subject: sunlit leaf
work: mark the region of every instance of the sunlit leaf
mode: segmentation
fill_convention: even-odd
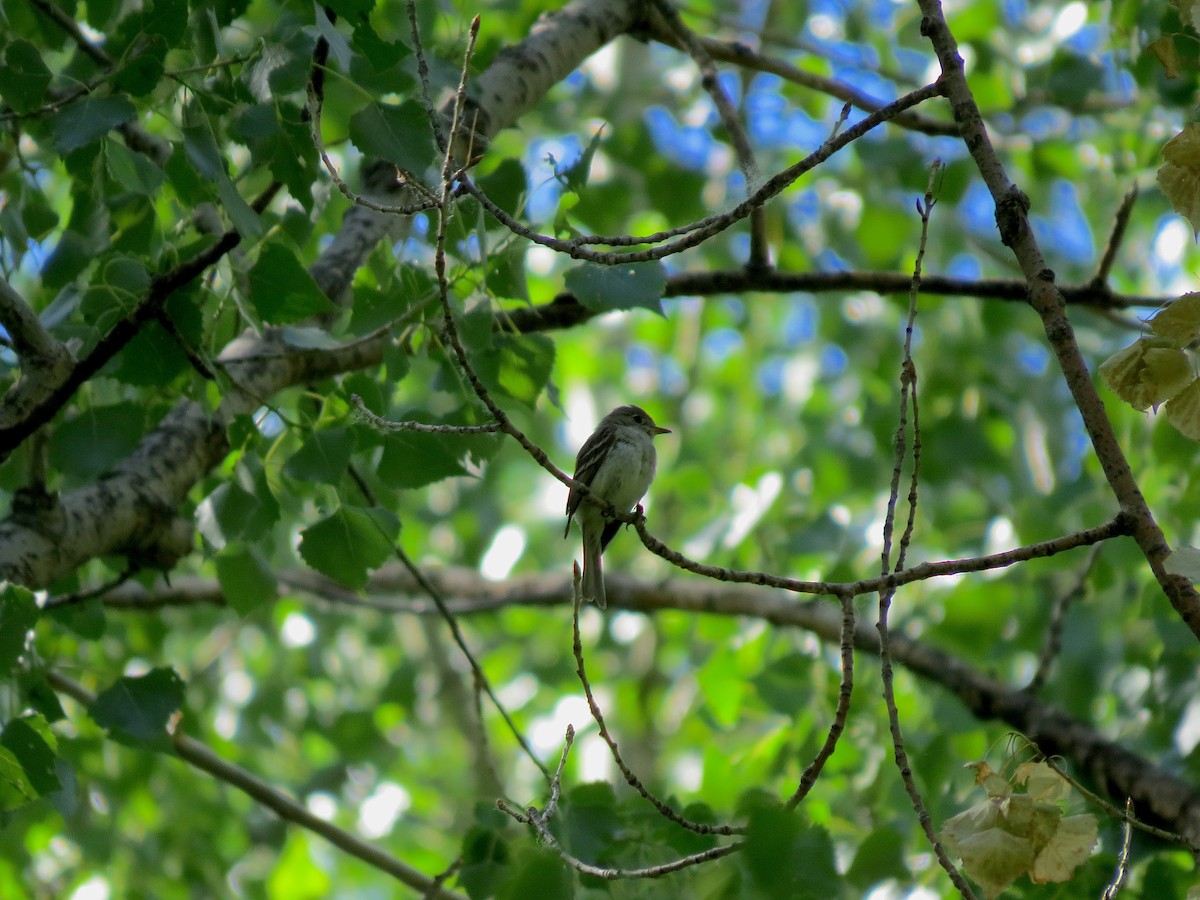
[[[276,581],[268,566],[252,551],[239,545],[227,548],[215,558],[218,582],[229,605],[241,615],[246,616],[276,597]]]
[[[1190,384],[1195,378],[1190,362],[1184,351],[1172,346],[1162,346],[1164,339],[1152,339],[1142,338],[1112,356],[1100,366],[1100,375],[1115,393],[1136,409],[1143,410],[1160,404],[1173,397]]]
[[[1096,816],[1089,814],[1081,814],[1062,819],[1048,844],[1039,852],[1030,876],[1035,883],[1054,882],[1064,882],[1070,880],[1079,866],[1088,859],[1097,840],[1098,826]]]
[[[1194,379],[1188,386],[1174,395],[1164,406],[1165,418],[1182,434],[1194,440],[1200,440],[1200,381]]]
[[[366,584],[369,571],[376,568],[392,555],[394,540],[400,525],[393,515],[384,510],[357,508],[343,505],[332,514],[302,531],[299,550],[302,557],[309,566],[350,587],[359,588]]]
[[[1188,219],[1195,234],[1200,228],[1200,125],[1191,124],[1169,141],[1161,152],[1165,161],[1159,169],[1157,177],[1158,185],[1176,212]]]

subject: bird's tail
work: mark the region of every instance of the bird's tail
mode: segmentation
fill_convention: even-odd
[[[593,528],[583,526],[583,554],[584,558],[581,582],[581,593],[584,601],[591,600],[601,609],[605,609],[607,604],[601,562],[602,547],[600,534]]]

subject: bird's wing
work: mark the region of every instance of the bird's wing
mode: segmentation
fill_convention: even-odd
[[[612,429],[601,429],[593,433],[582,446],[577,456],[573,479],[589,486],[593,483],[596,475],[615,442],[615,434]],[[583,499],[583,493],[573,488],[569,492],[566,509],[567,517],[567,527],[564,536],[568,533],[571,521]]]

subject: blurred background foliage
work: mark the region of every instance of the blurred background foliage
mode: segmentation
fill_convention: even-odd
[[[231,430],[229,457],[189,494],[196,549],[171,572],[172,584],[219,586],[226,602],[122,610],[99,598],[42,611],[22,666],[7,652],[1,716],[52,732],[53,764],[40,788],[10,768],[0,844],[0,895],[7,897],[395,897],[387,877],[177,760],[101,727],[102,716],[64,700],[65,718],[36,672],[48,665],[101,691],[123,677],[177,671],[187,732],[325,817],[433,875],[463,857],[447,886],[478,896],[939,896],[947,892],[895,770],[875,659],[860,654],[849,729],[797,818],[782,817],[768,798],[787,798],[827,731],[838,695],[837,646],[757,617],[585,609],[581,620],[589,672],[612,731],[639,777],[699,821],[750,821],[751,850],[653,883],[580,878],[494,807],[497,796],[542,805],[546,783],[486,701],[481,732],[470,670],[422,598],[364,584],[390,558],[390,533],[422,569],[471,568],[493,582],[568,571],[578,536],[562,541],[564,489],[508,439],[379,433],[354,417],[350,394],[391,419],[479,423],[478,406],[439,338],[429,214],[415,215],[406,236],[376,249],[354,279],[353,307],[330,327],[341,340],[402,318],[382,366],[282,392]],[[59,338],[94,343],[156,273],[212,242],[191,216],[198,204],[217,201],[246,238],[235,254],[169,303],[168,315],[184,341],[210,359],[249,324],[295,324],[322,310],[303,273],[327,248],[349,205],[321,169],[300,114],[318,27],[312,5],[272,0],[216,4],[58,3],[111,61],[89,59],[37,3],[3,1],[0,257],[6,276]],[[638,402],[669,428],[647,509],[652,533],[692,557],[716,565],[838,581],[874,575],[891,470],[906,298],[857,289],[678,296],[543,334],[491,333],[492,317],[554,300],[579,263],[514,238],[465,199],[451,224],[450,277],[471,356],[516,422],[565,469],[599,416],[618,403]],[[924,454],[912,562],[989,553],[1105,522],[1115,506],[1035,315],[1021,302],[975,297],[972,280],[1020,276],[997,237],[991,203],[960,140],[891,126],[875,130],[790,187],[765,212],[773,259],[782,272],[912,272],[930,161],[943,160],[924,271],[963,280],[959,294],[921,297],[915,335]],[[1062,285],[1093,278],[1124,194],[1142,188],[1107,282],[1116,294],[1162,299],[1194,288],[1195,242],[1153,185],[1160,147],[1194,114],[1199,40],[1176,3],[1011,1],[947,6],[973,89],[1010,175],[1029,195],[1039,240]],[[899,591],[892,625],[1019,686],[1031,676],[1055,599],[1083,579],[1044,698],[1189,781],[1200,776],[1196,648],[1128,540],[1000,571],[922,582]],[[694,64],[674,49],[625,36],[596,54],[493,143],[475,175],[503,205],[547,233],[646,234],[730,207],[746,186]],[[589,717],[574,670],[570,605],[523,606],[517,597],[459,621],[491,684],[542,760],[553,769],[569,722],[578,730],[554,830],[567,850],[597,865],[650,866],[715,844],[670,825],[625,787]],[[690,26],[887,101],[937,75],[915,4],[891,0],[699,3],[681,8]],[[154,323],[76,395],[45,433],[49,488],[65,491],[91,482],[126,455],[181,396],[215,406],[222,388],[199,377],[175,338]],[[417,88],[403,3],[331,4],[372,29],[338,25],[346,55],[331,54],[322,127],[335,161],[355,181],[369,103],[412,99]],[[966,762],[1007,753],[1006,727],[976,720],[946,691],[899,669],[896,696],[915,773],[937,824],[973,803]],[[722,63],[720,80],[741,112],[764,174],[814,151],[833,130],[842,102],[777,75]],[[1156,517],[1172,544],[1197,543],[1193,442],[1115,401],[1107,407]],[[475,72],[528,34],[546,4],[421,0],[416,5],[439,87],[455,83],[469,17],[482,16]],[[1136,837],[1127,896],[1180,897],[1192,876],[1187,854]],[[1099,304],[1070,310],[1091,368],[1129,341],[1150,306],[1110,310]],[[1098,854],[1065,886],[1016,885],[1010,896],[1096,896],[1113,871],[1121,829],[1103,816]],[[699,581],[644,551],[630,531],[610,547],[606,571],[686,590]],[[740,269],[749,249],[743,225],[665,261],[666,274]],[[125,559],[96,559],[51,587],[49,598],[96,588],[125,571]],[[307,563],[358,591],[317,596],[299,586]],[[34,450],[28,441],[0,469],[5,492],[24,485]],[[586,185],[572,191],[558,176],[601,133]],[[113,129],[130,120],[165,144],[160,158]],[[259,217],[242,206],[276,178],[286,189]],[[1172,78],[1149,46],[1166,38],[1182,69]],[[98,89],[52,111],[45,90]],[[16,357],[0,347],[0,379],[16,378]],[[153,568],[134,576],[152,594],[165,586]],[[918,112],[945,124],[948,111],[932,102]],[[22,602],[10,591],[6,626]]]

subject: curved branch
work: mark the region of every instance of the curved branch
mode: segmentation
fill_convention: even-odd
[[[200,741],[177,731],[172,735],[172,745],[178,758],[198,769],[240,790],[284,820],[292,822],[324,838],[342,850],[414,889],[425,892],[425,896],[439,900],[467,900],[463,895],[444,889],[437,881],[358,837],[317,816],[292,797],[272,787],[248,771],[225,760]],[[87,706],[95,702],[96,696],[77,682],[53,670],[46,673],[48,683],[56,690]]]
[[[889,637],[892,661],[953,693],[977,719],[998,720],[1028,736],[1044,753],[1062,755],[1120,805],[1132,797],[1138,819],[1181,835],[1190,847],[1200,847],[1200,789],[1100,733],[1094,727],[1030,693],[980,671],[958,657],[893,629]],[[605,574],[610,607],[649,614],[668,611],[759,619],[773,626],[805,629],[832,644],[839,644],[845,621],[842,608],[817,599],[800,602],[786,592],[688,579],[639,579],[617,571]],[[572,593],[568,575],[552,573],[515,577],[500,583],[485,580],[477,570],[459,567],[425,571],[423,575],[448,597],[447,606],[457,615],[487,613],[512,606],[569,607]],[[343,607],[359,606],[400,614],[439,615],[433,604],[381,598],[377,595],[422,596],[421,588],[404,568],[394,564],[375,572],[367,588],[369,601],[312,572],[282,574],[282,583]],[[112,592],[104,600],[113,609],[150,609],[167,602],[175,605],[221,602],[222,594],[214,581],[181,578],[157,592],[130,581]],[[858,622],[852,631],[855,649],[877,656],[880,637],[870,622]]]
[[[1065,302],[1061,291],[1054,285],[1055,273],[1047,266],[1029,219],[1030,200],[1011,180],[993,147],[967,80],[957,43],[945,20],[939,0],[918,0],[923,13],[922,32],[930,41],[941,65],[944,88],[965,143],[996,204],[996,218],[1002,242],[1011,249],[1027,282],[1030,304],[1041,318],[1048,342],[1057,359],[1106,478],[1123,511],[1130,515],[1135,539],[1168,600],[1195,636],[1200,640],[1200,594],[1186,578],[1166,572],[1165,563],[1171,549],[1142,494],[1102,403],[1065,312]]]

